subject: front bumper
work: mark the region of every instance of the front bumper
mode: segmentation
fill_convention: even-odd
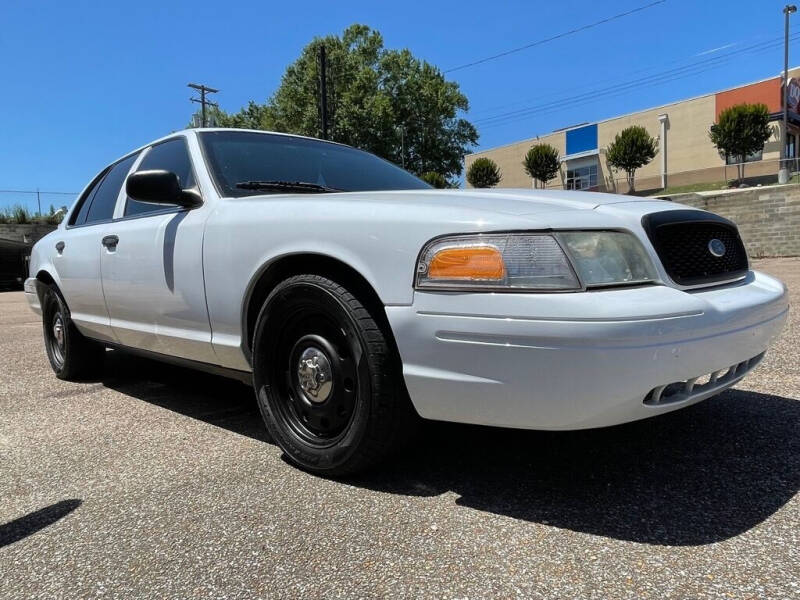
[[[751,271],[743,281],[716,288],[686,292],[665,285],[564,294],[505,294],[416,293],[412,306],[387,306],[386,311],[401,354],[406,385],[415,408],[424,418],[519,428],[562,430],[607,426],[649,417],[693,404],[738,382],[755,364],[781,330],[789,309],[786,289],[780,281],[761,273]],[[716,372],[718,379],[692,391],[693,379]],[[675,391],[676,382],[688,382],[677,394],[667,395],[664,390]]]
[[[35,278],[27,278],[24,283],[24,289],[25,297],[30,307],[36,314],[41,315],[42,311],[39,294],[38,293],[38,280]]]

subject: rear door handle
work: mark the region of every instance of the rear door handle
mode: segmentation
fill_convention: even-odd
[[[102,238],[102,245],[108,249],[115,249],[119,241],[118,236],[114,235],[107,235]]]

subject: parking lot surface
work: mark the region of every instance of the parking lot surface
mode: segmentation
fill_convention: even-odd
[[[0,597],[293,598],[337,597],[536,598],[800,598],[800,350],[800,259],[758,260],[756,267],[783,278],[794,299],[786,331],[759,368],[733,390],[693,407],[655,419],[607,429],[564,433],[525,432],[431,423],[409,450],[374,473],[345,481],[331,481],[305,474],[283,462],[279,449],[267,441],[251,389],[235,382],[109,351],[103,376],[80,385],[56,380],[44,355],[39,317],[28,310],[21,292],[0,293]]]

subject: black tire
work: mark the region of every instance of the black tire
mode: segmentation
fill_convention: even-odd
[[[265,301],[257,319],[253,343],[254,383],[260,409],[269,433],[291,462],[305,470],[325,476],[342,476],[367,469],[382,460],[406,431],[410,407],[395,353],[370,311],[345,287],[322,276],[306,274],[291,277],[278,284]]]
[[[71,321],[69,310],[56,286],[47,285],[42,294],[43,332],[46,352],[51,366],[58,378],[70,381],[81,380],[97,373],[102,367],[105,347],[83,336]]]

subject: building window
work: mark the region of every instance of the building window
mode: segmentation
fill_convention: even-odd
[[[566,189],[575,190],[580,190],[592,188],[597,186],[597,165],[591,165],[567,170]]]
[[[726,164],[731,165],[738,164],[742,162],[746,163],[749,162],[754,162],[762,160],[763,149],[756,152],[746,156],[743,162],[739,156],[730,155],[726,155]]]
[[[796,158],[796,137],[794,133],[787,134],[786,147],[786,158]]]

